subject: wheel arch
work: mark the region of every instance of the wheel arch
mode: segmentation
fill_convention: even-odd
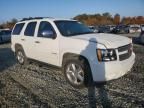
[[[84,82],[84,86],[86,87],[94,85],[93,84],[93,79],[92,72],[89,60],[87,60],[89,59],[84,56],[79,54],[69,53],[65,53],[63,56],[62,65],[62,69],[64,72],[65,63],[66,63],[68,59],[66,58],[73,58],[74,57],[75,58],[76,56],[76,60],[78,57],[78,60],[83,61],[84,61],[85,65],[84,66],[86,70],[85,78],[86,78]],[[74,59],[70,59],[68,60],[72,60]]]
[[[15,50],[17,50],[19,48],[23,48],[21,44],[17,43],[15,45]]]
[[[15,54],[18,49],[22,49],[24,52],[25,53],[24,49],[21,44],[17,43],[15,45]]]
[[[78,60],[84,59],[84,60],[89,66],[90,68],[89,59],[88,61],[87,57],[84,56],[79,54],[71,53],[65,53],[64,55],[63,53],[62,63],[62,67],[66,59],[67,61],[67,58],[78,57],[80,59]]]

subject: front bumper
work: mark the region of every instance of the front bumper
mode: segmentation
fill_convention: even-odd
[[[135,55],[133,52],[132,55],[127,59],[122,61],[118,61],[102,62],[95,62],[95,60],[94,60],[90,63],[91,65],[91,69],[94,83],[95,82],[103,82],[111,80],[116,79],[124,75],[130,71],[135,61]]]

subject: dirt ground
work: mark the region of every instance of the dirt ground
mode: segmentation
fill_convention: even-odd
[[[0,108],[58,108],[64,108],[62,107],[71,108],[93,108],[97,107],[98,108],[144,108],[144,46],[139,44],[134,44],[134,51],[136,54],[136,61],[131,71],[126,75],[116,80],[109,82],[105,85],[100,87],[93,87],[82,89],[75,89],[68,84],[65,79],[62,72],[58,70],[48,67],[42,66],[37,65],[39,64],[34,63],[24,66],[19,65],[16,61],[14,56],[10,48],[10,42],[5,44],[0,44]]]

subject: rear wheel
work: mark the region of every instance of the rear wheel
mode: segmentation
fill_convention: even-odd
[[[72,59],[66,60],[66,62],[64,64],[63,68],[64,74],[66,78],[66,79],[73,87],[78,88],[82,88],[89,85],[91,83],[92,85],[92,79],[90,69],[88,65],[85,61],[84,59],[79,60],[79,58],[75,57]]]
[[[26,57],[24,52],[23,49],[17,49],[16,54],[16,58],[19,64],[23,65],[27,63],[27,57]]]

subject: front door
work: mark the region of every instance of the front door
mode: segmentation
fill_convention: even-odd
[[[38,28],[38,33],[35,39],[35,44],[34,42],[35,46],[34,44],[35,48],[33,49],[35,49],[35,53],[37,53],[36,56],[38,57],[36,57],[38,60],[49,64],[56,65],[58,66],[59,64],[59,40],[57,36],[55,39],[53,39],[49,37],[44,37],[42,34],[43,31],[52,31],[56,36],[56,33],[54,29],[50,23],[46,21],[41,21]]]

